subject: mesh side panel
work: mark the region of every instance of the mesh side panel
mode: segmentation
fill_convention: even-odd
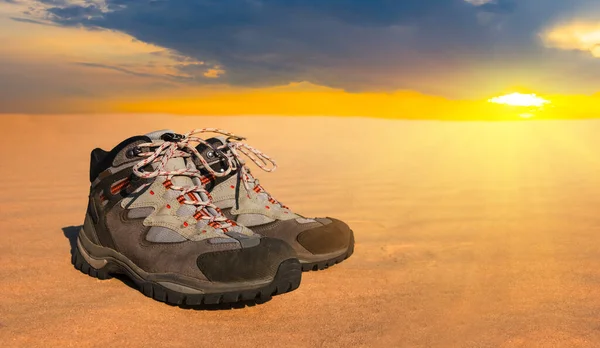
[[[175,198],[179,196],[181,193],[180,191],[176,191],[172,189],[168,189],[170,190],[167,190],[164,196],[165,199],[170,200]]]
[[[130,219],[135,219],[144,218],[150,215],[154,210],[154,208],[150,207],[143,207],[141,208],[133,208],[128,211],[127,216]]]
[[[147,234],[146,239],[151,242],[160,243],[174,243],[186,241],[187,239],[182,236],[176,232],[170,229],[163,227],[154,226],[150,228]]]
[[[199,220],[196,224],[196,228],[197,230],[201,230],[205,228],[207,225],[207,221],[205,220]]]
[[[195,213],[196,209],[197,208],[191,205],[183,205],[176,211],[177,216],[182,217],[189,217],[191,216]]]
[[[214,244],[233,243],[237,243],[239,242],[235,239],[231,238],[227,237],[229,238],[213,238],[209,239],[209,243]]]

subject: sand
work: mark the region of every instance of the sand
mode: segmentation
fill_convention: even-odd
[[[444,347],[600,347],[600,216],[597,209],[600,202],[600,121],[564,121],[485,123],[414,122],[360,118],[225,118],[154,116],[0,116],[0,346],[7,347]],[[356,233],[356,252],[350,259],[325,271],[305,273],[299,289],[260,305],[224,310],[182,309],[151,300],[119,279],[101,281],[79,273],[70,263],[70,240],[77,226],[81,225],[87,203],[89,152],[94,147],[109,148],[126,137],[168,127],[181,132],[207,126],[224,128],[249,137],[249,142],[278,160],[280,167],[274,174],[261,173],[259,177],[271,193],[293,209],[309,216],[331,216],[346,220]]]

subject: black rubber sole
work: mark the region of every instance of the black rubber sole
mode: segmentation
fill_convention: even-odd
[[[316,262],[308,263],[301,263],[302,271],[314,271],[323,270],[335,265],[347,259],[353,254],[354,250],[354,238],[353,233],[351,238],[349,247],[346,253],[334,258],[326,260]]]
[[[139,276],[131,274],[129,270],[114,263],[110,263],[101,270],[93,268],[84,258],[81,254],[78,248],[74,249],[72,257],[72,264],[83,273],[99,279],[108,279],[117,274],[124,274],[133,281],[139,290],[145,295],[158,301],[164,302],[171,305],[196,307],[198,306],[211,305],[232,304],[242,302],[249,302],[260,303],[268,301],[273,296],[293,291],[299,287],[301,280],[301,267],[300,262],[296,259],[289,259],[281,263],[275,276],[271,283],[260,288],[239,291],[219,293],[201,294],[187,294],[174,291],[154,282],[142,280]]]

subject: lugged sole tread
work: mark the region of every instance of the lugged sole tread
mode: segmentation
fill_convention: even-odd
[[[120,270],[106,266],[107,270],[98,270],[93,268],[84,258],[77,247],[72,254],[72,262],[76,269],[87,275],[100,279],[107,279],[112,278],[111,273],[125,273],[137,286],[140,291],[146,296],[165,303],[176,306],[190,306],[194,307],[206,305],[215,305],[232,304],[252,301],[259,303],[268,301],[273,296],[293,291],[299,287],[301,280],[302,267],[297,259],[292,259],[286,260],[281,263],[273,281],[269,284],[260,288],[230,292],[205,294],[187,294],[174,291],[154,282],[142,280],[128,274],[128,270]]]

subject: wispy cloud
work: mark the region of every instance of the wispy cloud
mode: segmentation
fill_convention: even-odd
[[[494,0],[463,0],[466,2],[476,6],[480,6],[488,4],[493,4],[497,2]]]
[[[224,70],[217,66],[218,67],[208,69],[204,72],[203,76],[209,78],[218,78],[225,73],[225,70]]]
[[[88,67],[106,69],[112,70],[140,77],[157,78],[164,78],[164,75],[151,74],[147,73],[137,72],[136,71],[121,67],[95,63],[85,62],[75,62],[72,64]]]
[[[577,21],[571,23],[561,24],[546,31],[541,36],[546,46],[566,50],[575,50],[587,52],[595,57],[600,58],[600,20],[595,22]]]
[[[42,21],[29,18],[14,17],[10,17],[10,19],[14,21],[28,23],[46,26],[58,26],[58,25],[51,22],[44,22]]]

